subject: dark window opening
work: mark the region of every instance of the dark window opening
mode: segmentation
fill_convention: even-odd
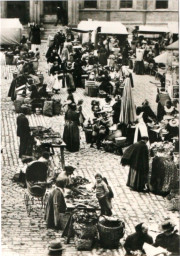
[[[97,0],[84,0],[84,8],[97,8]]]
[[[168,7],[168,0],[156,0],[156,9],[167,9]]]
[[[132,8],[133,6],[133,0],[121,0],[120,3],[120,8]]]

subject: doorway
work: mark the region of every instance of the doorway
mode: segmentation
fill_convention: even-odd
[[[7,18],[19,18],[21,23],[23,24],[27,24],[29,21],[29,1],[7,1]]]
[[[56,17],[57,7],[61,7],[62,10],[63,8],[63,18],[66,25],[68,22],[68,1],[43,1],[43,5],[44,21],[46,23],[54,23],[56,21]]]

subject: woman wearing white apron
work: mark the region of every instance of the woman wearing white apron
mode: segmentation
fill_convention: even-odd
[[[59,76],[57,72],[54,76],[54,82],[53,89],[57,94],[59,92],[62,87],[62,80],[59,80],[58,77]]]
[[[147,126],[146,125],[144,121],[143,116],[144,112],[143,114],[141,107],[137,107],[136,114],[137,114],[136,118],[137,116],[137,120],[138,124],[137,122],[135,132],[134,139],[134,143],[135,143],[141,140],[142,137],[149,137],[148,134]]]

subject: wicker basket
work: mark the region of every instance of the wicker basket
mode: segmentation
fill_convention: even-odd
[[[124,236],[124,230],[125,226],[123,222],[122,222],[120,226],[116,227],[107,227],[99,223],[98,226],[98,230],[100,239],[100,243],[103,248],[109,249],[113,249],[118,248],[119,244],[119,240]]]
[[[93,241],[94,240],[88,239],[82,239],[76,236],[75,235],[74,240],[75,246],[77,250],[81,250],[88,251],[86,250],[90,251],[92,247]]]

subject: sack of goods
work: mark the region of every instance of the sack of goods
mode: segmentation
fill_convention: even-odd
[[[62,108],[61,100],[59,99],[54,99],[53,102],[53,115],[60,115],[61,113],[61,106]]]
[[[45,101],[44,104],[43,111],[43,115],[47,116],[51,116],[49,117],[53,116],[53,101]]]
[[[17,113],[21,113],[21,107],[23,103],[23,101],[21,100],[15,100],[14,102],[15,112]]]

